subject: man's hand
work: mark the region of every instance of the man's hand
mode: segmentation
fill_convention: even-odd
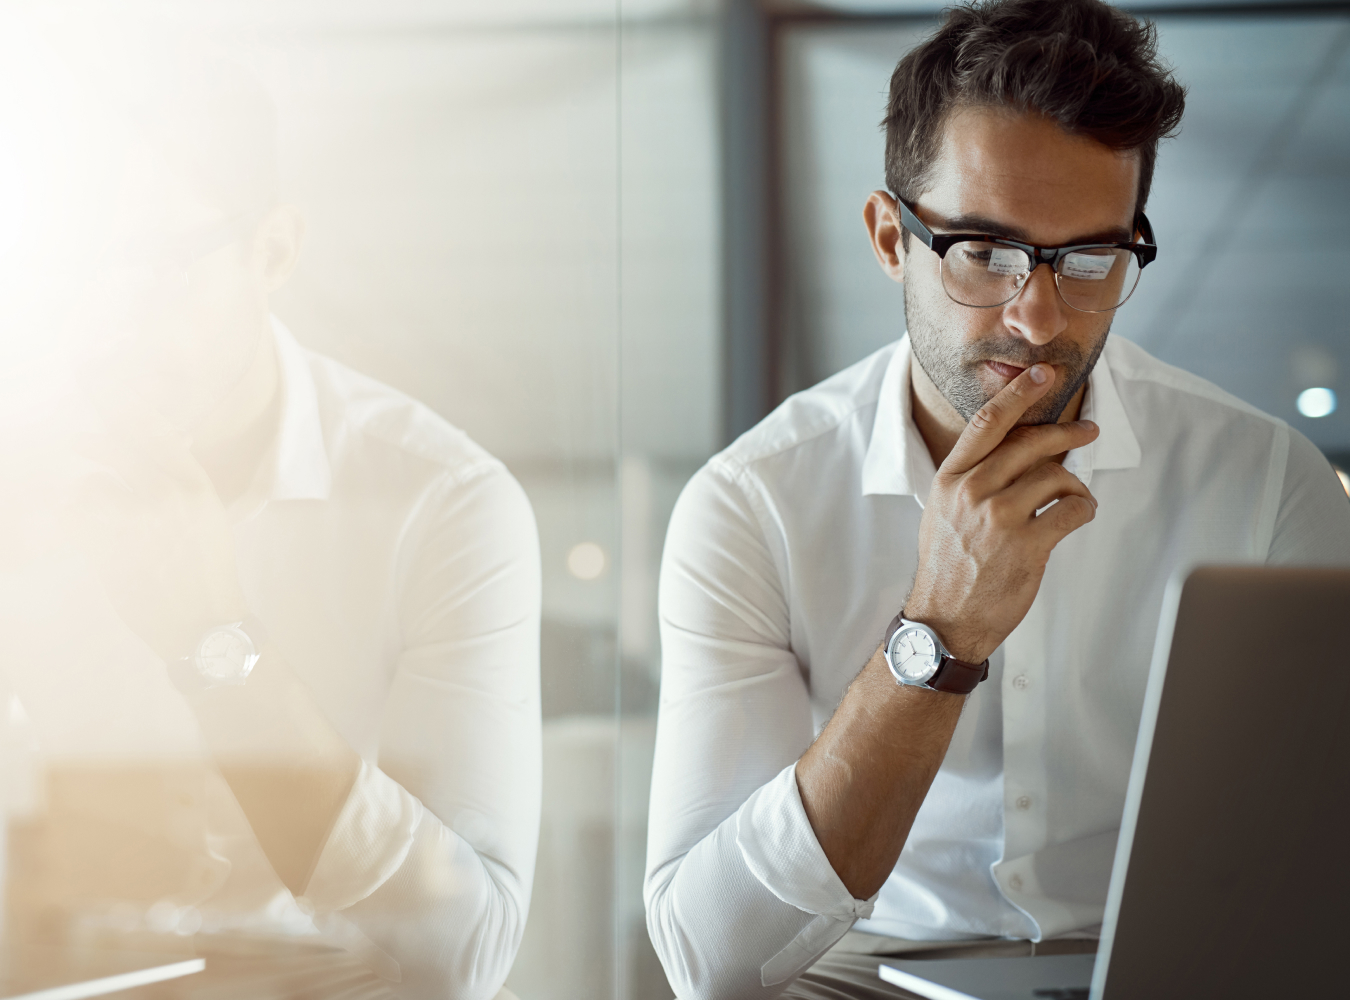
[[[238,581],[228,520],[208,476],[191,454],[188,440],[156,413],[127,399],[99,407],[109,416],[110,433],[83,437],[79,451],[92,465],[65,511],[66,526],[80,545],[123,621],[166,661],[185,656],[206,627],[243,619],[245,607]]]
[[[1097,503],[1085,485],[1051,458],[1094,441],[1100,430],[1090,421],[1019,427],[1015,422],[1053,385],[1053,370],[1041,363],[1021,373],[974,415],[937,473],[920,525],[916,581],[905,606],[906,617],[933,627],[954,656],[971,663],[983,662],[1021,621],[1035,599],[1052,549],[1066,536],[1094,518]]]

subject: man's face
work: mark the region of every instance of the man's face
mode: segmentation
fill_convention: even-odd
[[[916,215],[935,233],[969,232],[990,233],[1042,246],[1131,240],[1139,170],[1137,155],[1118,153],[1092,140],[1070,135],[1045,118],[998,109],[967,108],[949,117],[929,189],[918,198]],[[1041,361],[1053,365],[1057,378],[1050,392],[1026,413],[1022,423],[1054,423],[1085,382],[1104,346],[1113,313],[1086,313],[1072,309],[1059,297],[1050,267],[1038,267],[1015,299],[999,307],[973,308],[953,302],[943,289],[940,258],[911,235],[903,266],[905,315],[916,360],[949,403],[967,420],[1024,369]]]
[[[208,201],[151,149],[132,146],[126,160],[123,185],[111,225],[110,249],[84,294],[72,322],[88,377],[135,394],[189,433],[243,376],[253,359],[267,316],[267,295],[245,223]]]

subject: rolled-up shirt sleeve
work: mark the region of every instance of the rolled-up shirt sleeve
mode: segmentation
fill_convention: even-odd
[[[322,926],[344,926],[357,931],[373,971],[396,982],[399,997],[491,998],[501,988],[519,946],[528,909],[539,827],[541,772],[539,661],[540,578],[537,534],[528,499],[503,466],[495,462],[441,482],[425,496],[402,545],[406,563],[400,593],[400,625],[404,643],[383,711],[378,762],[365,761],[304,891]]]
[[[855,920],[869,916],[874,900],[854,900],[825,857],[802,806],[794,765],[814,736],[806,680],[790,645],[789,608],[783,572],[764,524],[773,524],[770,510],[739,480],[735,467],[714,461],[691,480],[676,506],[667,538],[660,583],[660,618],[663,658],[660,709],[651,798],[645,899],[649,932],[669,978],[681,999],[774,997],[846,932]]]

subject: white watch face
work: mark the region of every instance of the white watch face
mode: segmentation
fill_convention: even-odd
[[[197,669],[207,678],[215,681],[239,683],[246,679],[258,657],[249,637],[239,629],[227,628],[209,632],[200,642],[196,656]]]
[[[904,680],[917,683],[925,681],[937,670],[939,655],[933,639],[925,630],[916,628],[906,628],[899,632],[893,645],[892,662],[895,668]]]

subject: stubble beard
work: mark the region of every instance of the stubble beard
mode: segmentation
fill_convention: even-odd
[[[958,345],[928,316],[920,303],[912,298],[909,284],[904,289],[905,317],[914,357],[943,396],[967,423],[992,397],[980,376],[989,371],[984,362],[994,360],[1024,368],[1042,362],[1058,365],[1062,374],[1059,384],[1025,413],[1019,424],[1054,424],[1089,377],[1104,348],[1110,327],[1109,321],[1088,352],[1071,342],[1057,340],[1038,346],[1010,333],[985,337]]]

